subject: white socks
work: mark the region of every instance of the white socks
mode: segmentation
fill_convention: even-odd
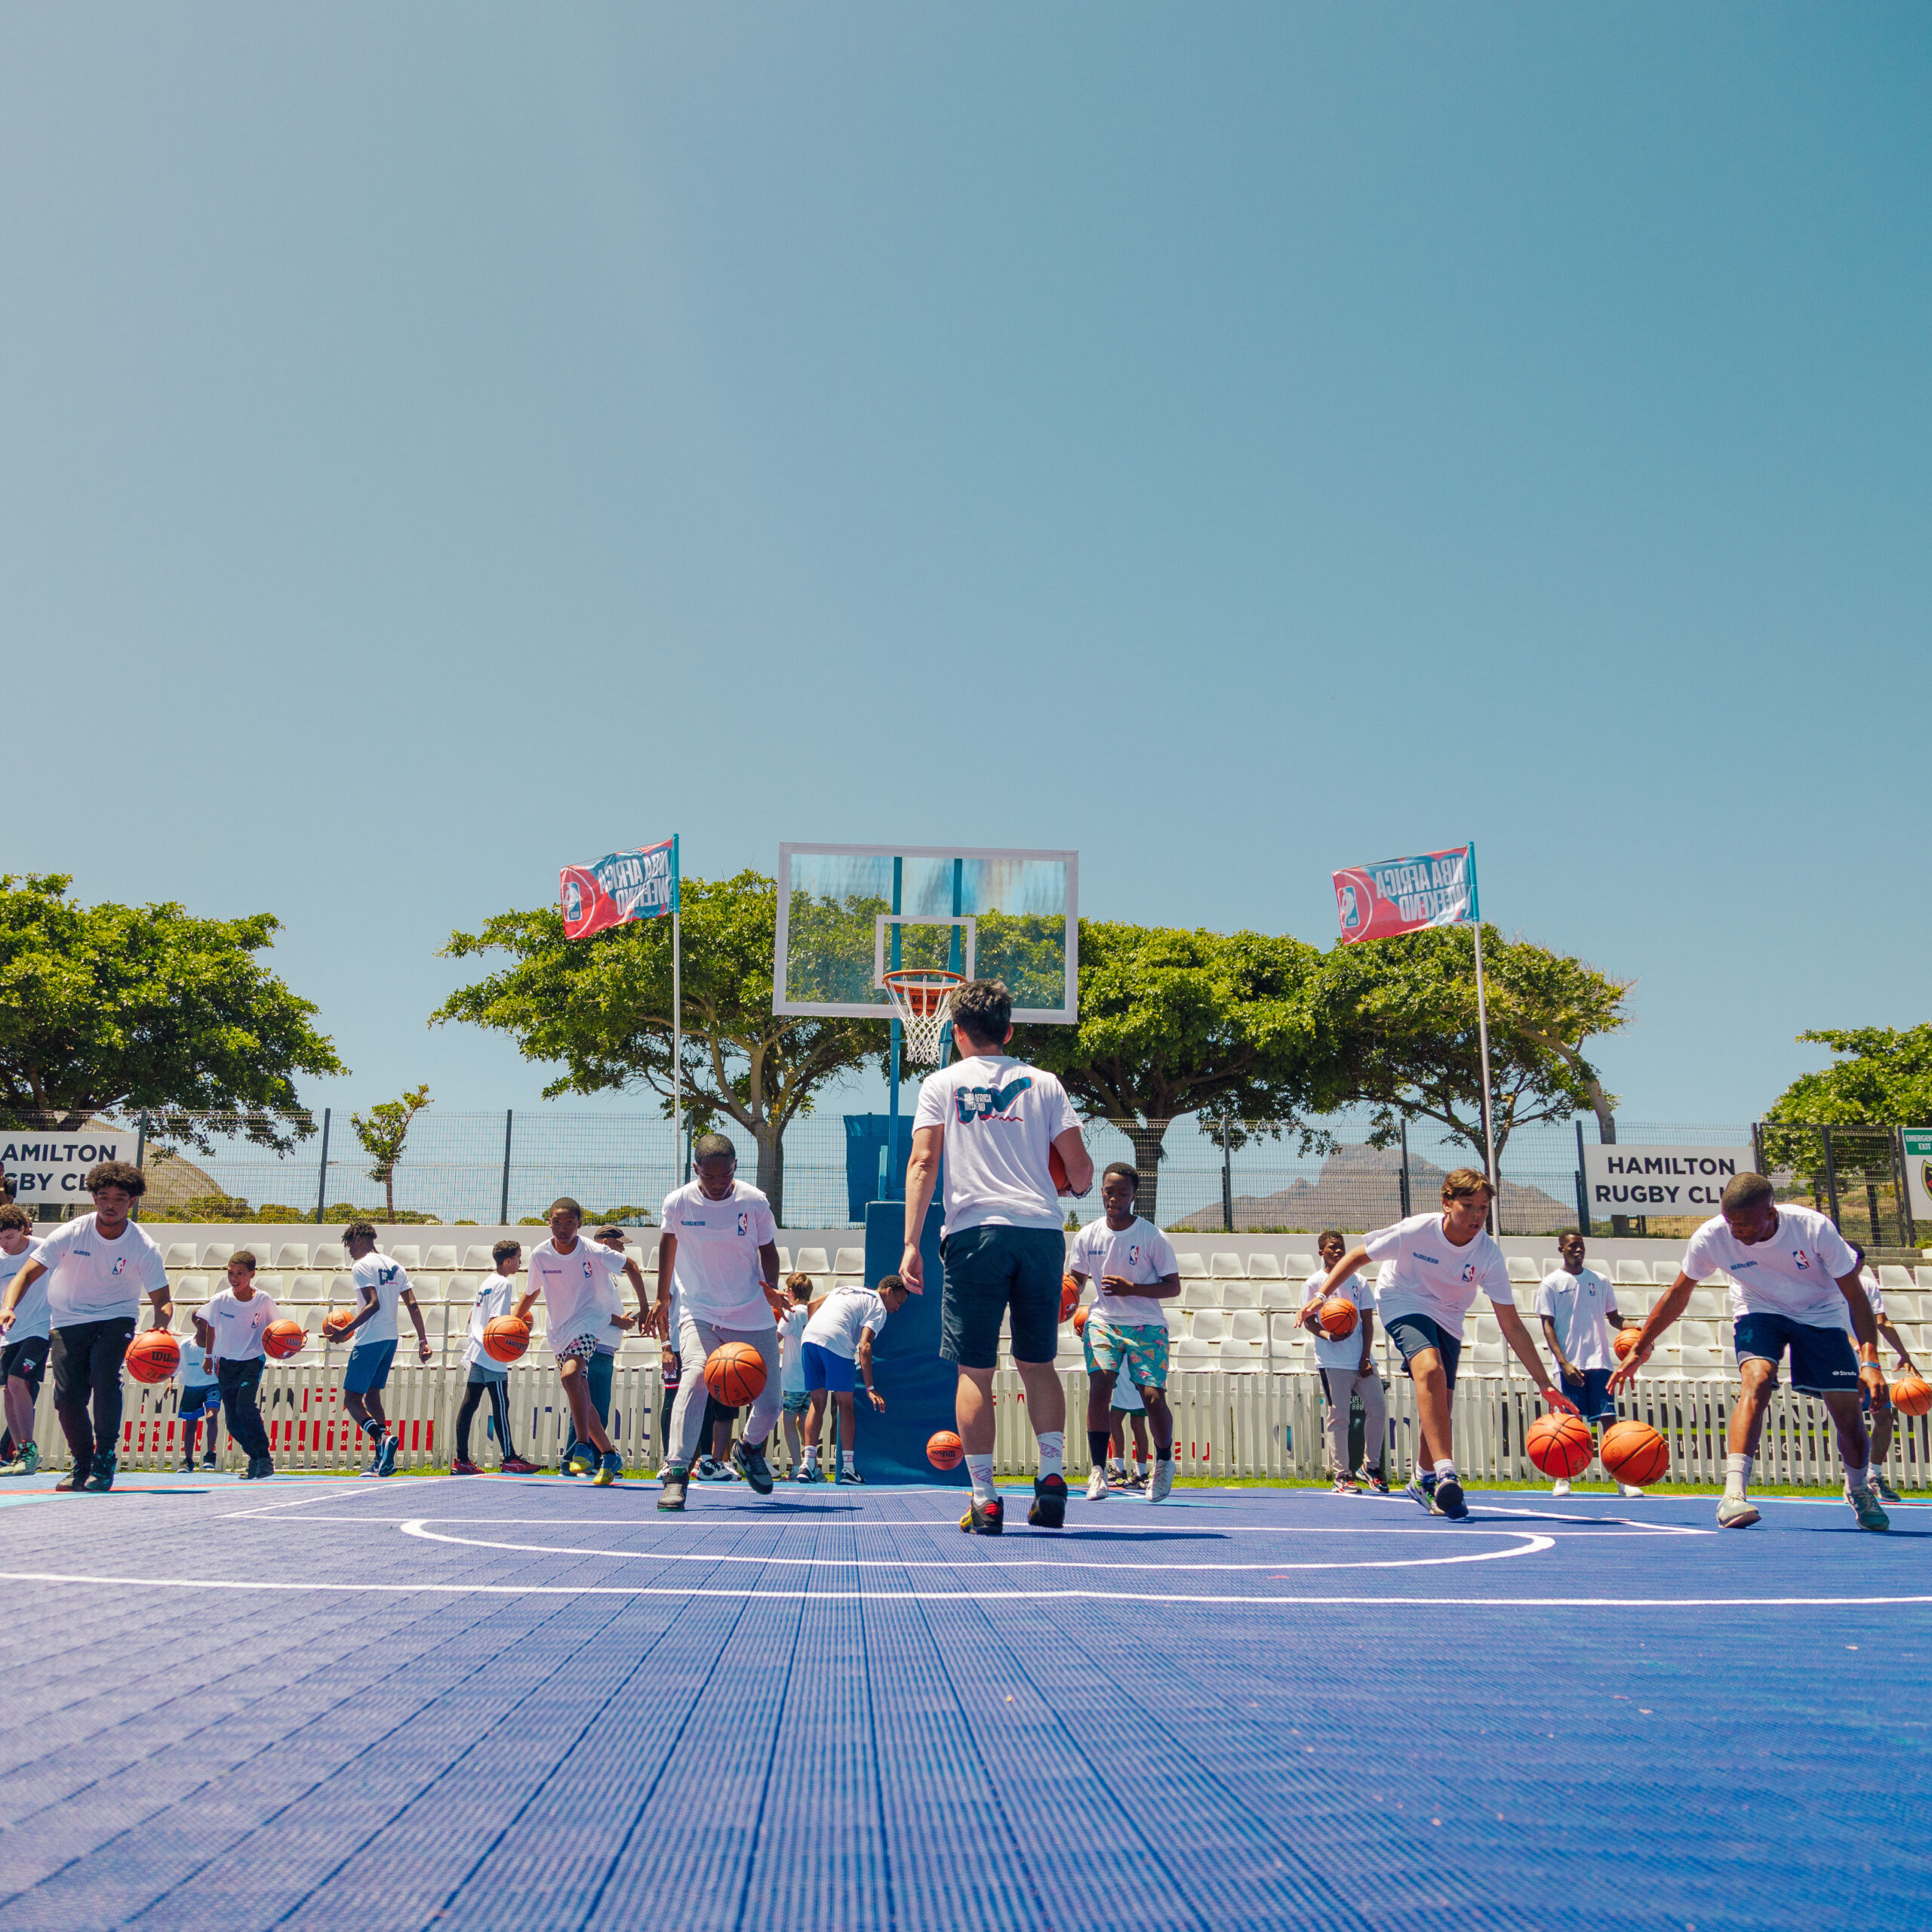
[[[1733,1451],[1727,1455],[1726,1492],[1740,1497],[1744,1496],[1755,1463],[1754,1455]]]
[[[971,1483],[972,1497],[974,1502],[983,1506],[995,1501],[997,1494],[993,1477],[994,1457],[988,1454],[984,1456],[968,1455],[965,1460]]]
[[[1444,1460],[1437,1462],[1434,1466],[1434,1474],[1438,1484],[1444,1481],[1457,1481],[1457,1469],[1453,1460]]]
[[[1855,1466],[1847,1461],[1844,1465],[1847,1487],[1853,1490],[1869,1487],[1870,1466],[1869,1463]]]
[[[1064,1429],[1041,1432],[1038,1438],[1040,1478],[1044,1479],[1055,1476],[1063,1476]]]
[[[848,1473],[854,1472],[854,1451],[846,1451],[841,1453],[841,1466],[842,1470]]]

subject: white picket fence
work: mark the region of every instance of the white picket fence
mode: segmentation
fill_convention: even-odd
[[[1176,1372],[1168,1383],[1180,1474],[1204,1478],[1318,1479],[1325,1472],[1318,1378],[1311,1374]],[[263,1376],[260,1398],[278,1469],[285,1472],[349,1472],[367,1462],[368,1447],[343,1407],[340,1364],[272,1364]],[[1735,1383],[1646,1377],[1620,1400],[1620,1412],[1655,1426],[1670,1445],[1670,1480],[1721,1484],[1724,1470],[1726,1423],[1737,1392]],[[1457,1463],[1472,1480],[1537,1478],[1523,1451],[1524,1432],[1543,1407],[1520,1379],[1472,1377],[1459,1382],[1454,1402]],[[400,1469],[445,1469],[454,1451],[454,1420],[466,1378],[460,1369],[398,1364],[382,1398],[397,1432]],[[1759,1483],[1835,1487],[1842,1479],[1832,1426],[1822,1404],[1782,1389],[1773,1401],[1756,1466]],[[512,1368],[509,1393],[518,1448],[534,1463],[555,1466],[569,1424],[554,1364],[547,1358]],[[121,1466],[152,1472],[179,1466],[183,1436],[174,1386],[148,1387],[127,1381]],[[610,1431],[629,1469],[657,1466],[662,1384],[657,1366],[620,1362],[614,1370]],[[997,1468],[1004,1476],[1027,1475],[1037,1465],[1018,1374],[1005,1370],[995,1377]],[[1932,1487],[1932,1418],[1899,1418],[1887,1469],[1900,1489]],[[1416,1442],[1413,1389],[1404,1378],[1389,1386],[1391,1473],[1407,1472]],[[1063,1372],[1067,1399],[1066,1464],[1071,1475],[1086,1474],[1084,1372]],[[35,1430],[48,1467],[65,1468],[68,1454],[47,1387],[41,1396]],[[473,1423],[472,1454],[494,1462],[484,1429],[487,1403]],[[244,1466],[224,1424],[220,1431],[222,1468]]]

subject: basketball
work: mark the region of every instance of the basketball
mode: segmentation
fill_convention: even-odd
[[[347,1309],[334,1310],[324,1318],[323,1327],[325,1339],[341,1340],[355,1318],[353,1312]]]
[[[137,1383],[152,1384],[166,1381],[178,1370],[182,1352],[176,1338],[166,1330],[152,1329],[139,1334],[128,1347],[124,1360],[128,1373]]]
[[[1072,1324],[1077,1334],[1083,1334],[1088,1319],[1090,1311],[1087,1307],[1078,1307],[1073,1312]]]
[[[1072,1273],[1063,1273],[1060,1314],[1062,1322],[1070,1319],[1079,1303],[1081,1284]]]
[[[1331,1297],[1322,1303],[1318,1318],[1321,1327],[1330,1339],[1339,1340],[1353,1334],[1358,1325],[1358,1315],[1355,1304],[1343,1297]]]
[[[1648,1425],[1635,1420],[1622,1420],[1605,1430],[1599,1450],[1604,1467],[1617,1481],[1641,1487],[1657,1480],[1667,1470],[1669,1461],[1669,1447],[1660,1434]]]
[[[1913,1417],[1923,1416],[1932,1409],[1932,1384],[1915,1374],[1909,1374],[1889,1383],[1890,1405],[1900,1414]]]
[[[494,1361],[506,1364],[517,1360],[528,1350],[531,1333],[529,1323],[511,1315],[493,1318],[485,1324],[483,1340],[484,1351]]]
[[[931,1436],[927,1447],[928,1459],[936,1469],[949,1470],[958,1466],[963,1459],[963,1447],[959,1435],[951,1431],[942,1430]]]
[[[1066,1195],[1072,1194],[1069,1180],[1063,1158],[1057,1146],[1050,1146],[1048,1161],[1050,1177],[1058,1195]]]
[[[1613,1340],[1614,1350],[1620,1361],[1627,1360],[1635,1348],[1641,1333],[1641,1327],[1632,1325],[1620,1330]]]
[[[265,1353],[274,1359],[286,1359],[299,1353],[306,1345],[306,1331],[301,1322],[285,1317],[270,1324],[263,1337]]]
[[[755,1401],[766,1385],[767,1373],[764,1359],[758,1349],[749,1343],[724,1343],[710,1353],[703,1369],[705,1382],[712,1395],[722,1404],[735,1408]]]
[[[1588,1466],[1594,1452],[1590,1428],[1577,1416],[1555,1412],[1540,1417],[1527,1429],[1525,1446],[1529,1459],[1539,1470],[1553,1478],[1571,1478]]]

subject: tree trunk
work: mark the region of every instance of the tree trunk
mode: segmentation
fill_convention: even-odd
[[[1134,1149],[1134,1164],[1140,1177],[1136,1198],[1137,1212],[1158,1227],[1158,1164],[1164,1158],[1163,1143],[1169,1122],[1119,1120],[1112,1123],[1128,1137]]]
[[[784,1225],[783,1192],[783,1152],[782,1128],[768,1120],[753,1128],[758,1149],[757,1186],[768,1198],[775,1222],[781,1227]]]
[[[385,1183],[388,1222],[393,1226],[395,1220],[394,1182],[394,1169],[392,1165],[385,1169],[383,1177]]]

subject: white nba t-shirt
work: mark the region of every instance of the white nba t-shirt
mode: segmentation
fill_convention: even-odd
[[[1115,1327],[1165,1324],[1164,1301],[1155,1297],[1122,1295],[1108,1291],[1102,1284],[1109,1275],[1138,1283],[1157,1285],[1164,1277],[1177,1273],[1178,1263],[1168,1238],[1143,1217],[1136,1217],[1126,1229],[1115,1232],[1103,1218],[1085,1225],[1075,1237],[1067,1259],[1069,1271],[1091,1278],[1097,1291],[1096,1310]]]
[[[48,1306],[51,1326],[56,1328],[116,1318],[137,1318],[141,1297],[168,1287],[167,1275],[162,1250],[137,1224],[129,1223],[118,1240],[106,1241],[95,1230],[96,1216],[91,1213],[62,1224],[45,1238],[38,1259],[48,1271]]]
[[[1682,1273],[1697,1281],[1720,1269],[1730,1278],[1733,1316],[1760,1312],[1779,1315],[1806,1327],[1842,1327],[1850,1315],[1836,1279],[1852,1272],[1857,1263],[1848,1244],[1827,1216],[1809,1208],[1782,1202],[1777,1206],[1777,1227],[1768,1241],[1749,1245],[1738,1241],[1721,1214],[1706,1222],[1692,1235],[1681,1264]]]
[[[49,1276],[42,1273],[23,1294],[15,1311],[14,1320],[4,1337],[5,1345],[49,1336]],[[0,1254],[0,1297],[17,1274],[30,1263],[39,1260],[45,1243],[31,1236],[19,1255]]]
[[[718,1327],[746,1331],[770,1331],[774,1312],[763,1291],[764,1272],[758,1249],[776,1243],[776,1224],[768,1198],[757,1188],[737,1180],[723,1200],[712,1201],[706,1196],[696,1180],[665,1197],[662,1226],[677,1241],[673,1272],[679,1322],[686,1317]]]
[[[889,1312],[875,1290],[852,1285],[835,1289],[810,1318],[801,1340],[849,1360],[856,1359],[862,1333],[869,1331],[875,1335],[881,1332],[889,1320]]]
[[[1561,1267],[1546,1275],[1539,1286],[1534,1303],[1534,1313],[1551,1318],[1564,1353],[1578,1371],[1611,1370],[1617,1366],[1607,1314],[1617,1303],[1613,1286],[1604,1275],[1586,1267],[1574,1277]]]
[[[1460,1338],[1464,1318],[1478,1293],[1487,1293],[1493,1303],[1514,1306],[1503,1252],[1487,1232],[1480,1232],[1467,1244],[1458,1247],[1448,1240],[1440,1212],[1414,1216],[1365,1235],[1364,1246],[1372,1260],[1393,1263],[1393,1272],[1378,1289],[1379,1309],[1384,1327],[1406,1315],[1422,1315],[1435,1321],[1452,1340]]]
[[[263,1357],[263,1337],[267,1327],[277,1318],[277,1306],[272,1298],[259,1291],[245,1302],[229,1289],[223,1289],[197,1312],[213,1331],[211,1354],[217,1364],[224,1360],[245,1361]]]
[[[408,1275],[400,1263],[377,1250],[355,1262],[351,1270],[352,1281],[358,1291],[358,1309],[361,1291],[372,1291],[377,1302],[377,1312],[350,1337],[353,1347],[398,1340],[397,1307],[401,1292],[410,1286]]]
[[[1063,1226],[1063,1212],[1048,1163],[1053,1140],[1080,1124],[1058,1078],[1002,1054],[971,1056],[931,1074],[921,1082],[914,1117],[914,1129],[939,1125],[944,1129],[944,1234],[988,1225],[1057,1230]]]
[[[1357,1327],[1346,1337],[1335,1340],[1324,1334],[1313,1337],[1316,1360],[1320,1368],[1358,1371],[1362,1358],[1362,1316],[1377,1307],[1377,1294],[1363,1275],[1358,1272],[1332,1291],[1335,1297],[1351,1301],[1358,1310]],[[1327,1271],[1319,1268],[1306,1279],[1304,1300],[1309,1300],[1322,1293]]]
[[[501,1372],[509,1366],[490,1356],[484,1345],[485,1331],[490,1321],[514,1314],[518,1295],[516,1277],[493,1271],[479,1287],[469,1320],[463,1358],[466,1367],[483,1366]]]
[[[540,1294],[547,1307],[547,1343],[554,1351],[587,1337],[600,1340],[610,1333],[612,1310],[611,1282],[626,1266],[626,1256],[579,1236],[568,1254],[560,1254],[552,1241],[546,1239],[531,1251],[528,1264],[528,1287]]]

